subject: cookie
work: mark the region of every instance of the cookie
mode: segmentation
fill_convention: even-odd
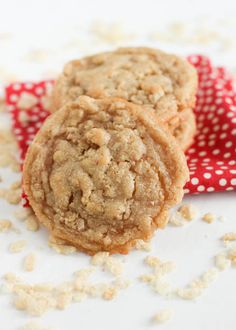
[[[112,52],[108,52],[86,57],[80,60],[74,60],[65,65],[63,72],[56,82],[53,92],[51,102],[51,111],[53,112],[69,101],[75,100],[79,95],[87,95],[94,98],[115,97],[122,98],[135,104],[142,105],[148,108],[153,108],[159,119],[167,121],[174,117],[181,111],[187,108],[192,108],[195,103],[195,97],[197,86],[197,77],[196,70],[185,60],[177,56],[165,53],[157,49],[145,48],[122,48]]]
[[[86,96],[81,96],[74,102],[69,103],[48,117],[29,148],[24,165],[23,176],[24,189],[33,208],[40,222],[44,224],[56,238],[60,238],[89,254],[93,254],[99,251],[108,251],[112,253],[126,253],[135,243],[137,239],[149,239],[157,227],[165,227],[168,209],[182,199],[183,193],[183,187],[188,177],[188,170],[184,154],[171,134],[157,121],[156,117],[151,111],[147,114],[141,107],[118,98],[110,98],[97,100]]]
[[[182,149],[182,150],[186,151],[190,146],[193,143],[194,137],[196,133],[196,125],[195,116],[192,110],[193,109],[187,109],[183,111],[179,115],[174,117],[173,119],[168,122],[168,129],[177,140]]]

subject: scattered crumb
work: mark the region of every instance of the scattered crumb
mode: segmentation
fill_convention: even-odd
[[[231,232],[224,234],[225,235],[221,238],[225,241],[236,241],[236,232]]]
[[[36,216],[32,214],[33,215],[28,216],[25,221],[27,230],[34,232],[38,231],[39,229],[39,223]]]
[[[228,257],[231,261],[233,266],[236,266],[236,248],[232,248],[234,249],[230,249],[228,253]]]
[[[115,298],[113,297],[116,297],[118,293],[118,289],[115,287],[111,287],[113,286],[109,287],[106,289],[105,290],[102,295],[102,298],[106,300],[111,300]]]
[[[146,283],[150,283],[154,282],[155,278],[155,275],[153,274],[144,274],[146,275],[141,275],[139,278],[139,280]]]
[[[13,226],[11,221],[9,220],[0,220],[0,233],[6,232],[12,229]]]
[[[231,263],[231,261],[226,257],[227,256],[223,254],[219,254],[215,256],[215,266],[220,270],[224,270],[230,267]]]
[[[119,276],[123,271],[123,262],[120,260],[114,257],[109,256],[109,253],[107,252],[99,252],[92,257],[91,258],[90,263],[95,266],[99,266],[103,267],[103,270],[107,271],[113,275],[115,276]]]
[[[178,211],[185,220],[190,221],[194,219],[197,215],[197,209],[194,205],[190,204],[184,204],[179,207]]]
[[[180,212],[176,211],[177,212],[172,213],[169,217],[168,223],[173,226],[183,226],[187,223],[186,222],[181,215]]]
[[[32,94],[27,92],[23,92],[22,94],[21,92],[20,98],[18,100],[17,105],[19,109],[21,109],[26,110],[31,108],[36,105],[37,105],[38,101],[37,97],[36,97]]]
[[[211,213],[206,213],[202,218],[202,220],[210,224],[215,220],[215,215]]]
[[[210,284],[214,281],[215,281],[219,274],[219,271],[215,268],[211,268],[208,270],[199,277],[192,281],[187,287],[178,289],[176,290],[176,294],[181,298],[187,300],[193,300],[197,298],[202,295],[205,289],[209,287]]]
[[[164,323],[168,321],[172,318],[173,313],[172,310],[168,309],[164,309],[162,310],[161,310],[155,315],[153,319],[155,320],[153,321],[160,323]]]
[[[29,215],[30,217],[33,213],[32,209],[30,207],[28,208],[19,207],[19,209],[18,209],[14,212],[14,216],[19,220],[26,220]]]
[[[140,239],[138,239],[137,241],[136,239],[135,248],[138,250],[142,250],[148,252],[152,251],[151,250],[151,242],[149,241],[144,241]]]
[[[161,262],[159,258],[151,256],[147,256],[146,258],[145,256],[144,262],[151,267],[152,267],[152,268],[157,266],[160,265]]]
[[[23,265],[23,269],[28,272],[32,272],[35,268],[36,264],[36,255],[33,253],[32,253],[28,255],[24,258]]]
[[[53,330],[53,328],[49,327],[42,326],[41,324],[35,321],[30,321],[28,322],[23,326],[19,329],[22,330]]]
[[[185,300],[193,300],[199,297],[202,293],[202,290],[203,289],[195,287],[197,288],[183,288],[177,289],[177,291],[176,292],[179,297]]]
[[[14,242],[9,245],[9,252],[12,253],[18,253],[22,251],[25,247],[26,245],[26,241],[24,240],[20,240],[15,242]]]
[[[218,219],[220,222],[225,222],[226,220],[227,219],[223,216],[219,216]]]

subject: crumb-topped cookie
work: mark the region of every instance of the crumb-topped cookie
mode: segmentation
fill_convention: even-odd
[[[166,222],[166,213],[170,207],[180,201],[183,195],[183,187],[188,177],[188,171],[184,154],[170,133],[157,122],[155,115],[146,112],[140,107],[119,99],[111,98],[96,100],[87,96],[81,96],[74,102],[69,103],[48,117],[29,148],[25,161],[23,177],[24,187],[31,205],[40,221],[51,231],[54,236],[65,240],[79,249],[91,254],[101,251],[127,253],[137,239],[149,239],[156,227],[163,227]]]
[[[65,65],[64,70],[56,82],[52,95],[51,110],[53,112],[69,101],[75,100],[79,95],[87,95],[94,98],[115,97],[122,98],[133,103],[153,108],[156,114],[162,120],[167,121],[185,108],[192,108],[195,103],[195,97],[197,86],[197,77],[196,70],[185,60],[175,55],[165,53],[157,49],[145,48],[122,48],[112,52],[101,53],[99,54],[72,61]]]

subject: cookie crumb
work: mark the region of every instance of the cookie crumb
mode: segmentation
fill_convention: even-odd
[[[194,219],[197,215],[198,212],[196,207],[194,205],[190,204],[184,204],[179,207],[178,211],[185,220],[190,221]]]
[[[6,232],[12,229],[13,225],[11,221],[9,220],[0,220],[0,231],[1,233]]]
[[[160,265],[161,262],[159,258],[152,256],[147,256],[146,258],[145,256],[144,262],[151,267],[152,267],[152,268],[157,266]]]
[[[202,289],[200,288],[180,288],[182,289],[177,289],[177,291],[176,292],[179,297],[185,300],[193,300],[199,297],[202,293]]]
[[[135,248],[138,250],[142,250],[148,252],[152,251],[151,250],[151,242],[149,241],[144,241],[140,239],[138,239],[137,241],[136,239]]]
[[[102,293],[102,298],[106,300],[110,300],[114,299],[117,295],[118,293],[118,289],[114,287],[111,286],[104,290],[103,295]]]
[[[186,222],[181,215],[180,212],[176,211],[177,212],[172,213],[169,217],[168,223],[173,226],[179,226],[177,227],[183,226],[187,223]]]
[[[15,242],[14,242],[9,245],[9,252],[12,253],[18,253],[22,251],[24,250],[22,249],[24,249],[26,245],[26,241],[24,240],[20,240]]]
[[[172,318],[173,313],[172,310],[168,309],[164,309],[162,310],[161,310],[155,315],[153,319],[155,320],[153,321],[160,323],[164,323],[168,321]]]
[[[229,250],[228,255],[228,256],[231,261],[233,266],[236,266],[236,248],[233,248]]]
[[[207,213],[203,215],[202,220],[210,224],[215,220],[215,215],[211,213]]]
[[[205,289],[208,288],[211,283],[216,280],[217,276],[218,278],[219,273],[218,269],[217,269],[213,267],[209,269],[205,272],[198,278],[197,278],[190,283],[187,287],[178,289],[176,290],[176,294],[181,298],[187,300],[193,300],[201,296]]]
[[[227,256],[223,254],[219,254],[215,256],[215,266],[220,270],[224,270],[230,267],[231,263],[231,261],[226,257]]]
[[[34,232],[38,231],[39,229],[39,223],[36,216],[32,214],[33,215],[28,216],[25,221],[27,230]]]
[[[32,253],[28,255],[24,258],[23,265],[24,270],[28,272],[32,272],[35,268],[36,264],[36,255],[33,253]]]
[[[99,266],[103,267],[104,270],[109,272],[113,275],[118,276],[123,272],[123,262],[118,259],[114,257],[109,256],[109,253],[107,252],[98,252],[92,257],[91,258],[90,263],[95,266]]]
[[[41,325],[41,324],[36,321],[31,321],[27,322],[24,326],[19,329],[22,330],[53,330],[53,328],[49,327],[45,327]]]
[[[236,241],[236,232],[231,232],[224,234],[222,238],[224,241]]]
[[[225,222],[226,221],[226,217],[222,216],[219,216],[218,219],[220,222]]]

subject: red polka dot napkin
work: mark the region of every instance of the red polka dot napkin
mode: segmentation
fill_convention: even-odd
[[[220,67],[213,67],[209,59],[203,56],[189,56],[188,60],[196,67],[199,77],[199,86],[195,111],[197,123],[197,133],[194,144],[190,147],[186,154],[187,159],[190,172],[190,180],[185,187],[185,193],[198,193],[218,191],[228,191],[236,189],[236,93],[233,88],[233,83],[232,79],[225,69]],[[36,83],[15,83],[6,87],[6,102],[11,113],[13,129],[17,139],[20,151],[20,156],[23,163],[28,146],[31,142],[47,116],[49,115],[45,97],[54,82],[50,81],[43,81]],[[24,97],[27,97],[27,107],[24,103]],[[32,106],[28,107],[29,102],[30,98],[32,102]]]

